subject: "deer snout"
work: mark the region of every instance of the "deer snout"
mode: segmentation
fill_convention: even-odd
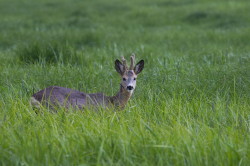
[[[135,88],[132,86],[127,86],[127,90],[133,90]]]

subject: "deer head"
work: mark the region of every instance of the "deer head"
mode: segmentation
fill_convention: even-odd
[[[131,59],[131,63],[129,69],[126,63],[126,61],[123,56],[122,58],[122,62],[121,62],[117,59],[115,62],[115,68],[117,72],[121,75],[122,79],[120,85],[121,85],[123,89],[132,94],[136,86],[136,83],[137,75],[143,70],[144,66],[144,60],[140,60],[135,66],[135,56],[133,53],[130,58]]]

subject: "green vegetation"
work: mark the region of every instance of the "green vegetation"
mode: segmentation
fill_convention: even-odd
[[[250,161],[250,14],[250,1],[246,0],[174,0],[157,0],[153,1],[147,0],[122,1],[108,0],[83,1],[79,0],[42,0],[38,1],[26,0],[0,0],[0,108],[0,165],[158,165],[248,165]],[[139,75],[135,93],[124,111],[116,112],[105,110],[98,112],[87,110],[83,112],[71,110],[67,112],[62,110],[55,114],[45,110],[40,114],[36,114],[29,104],[29,99],[32,93],[51,85],[56,85],[80,90],[88,93],[101,92],[111,95],[118,91],[120,79],[114,68],[114,60],[123,55],[127,57],[133,52],[137,53],[137,60],[145,59],[145,70]]]

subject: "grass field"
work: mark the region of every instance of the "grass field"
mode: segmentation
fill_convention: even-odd
[[[249,165],[250,159],[250,1],[246,0],[157,0],[153,1],[147,0],[119,1],[109,0],[82,1],[78,0],[42,0],[38,1],[26,0],[0,0],[0,152],[0,165],[152,165]],[[36,114],[29,104],[29,98],[33,93],[50,85],[56,85],[80,90],[88,93],[103,92],[108,95],[113,95],[118,91],[120,79],[114,68],[114,61],[121,56],[129,57],[132,52],[136,53],[137,60],[145,59],[145,68],[138,78],[135,93],[124,111],[116,112],[105,110],[98,112],[87,110],[83,112],[71,110],[67,112],[60,110],[56,114],[43,110],[43,114]]]

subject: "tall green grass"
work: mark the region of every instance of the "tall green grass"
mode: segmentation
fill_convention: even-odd
[[[249,134],[250,118],[250,47],[248,43],[250,39],[250,28],[249,1],[219,1],[197,0],[185,1],[147,1],[141,0],[118,2],[112,0],[100,1],[73,1],[65,0],[52,2],[48,0],[38,1],[14,1],[0,1],[0,27],[1,31],[0,42],[0,165],[247,165],[250,161],[250,138]],[[139,75],[135,93],[129,102],[124,111],[102,110],[98,112],[91,110],[78,111],[74,110],[58,110],[58,113],[51,113],[45,109],[38,113],[29,106],[29,98],[35,92],[48,86],[55,85],[76,89],[88,93],[103,92],[108,95],[114,95],[119,89],[119,83],[120,79],[114,68],[114,61],[121,56],[129,57],[132,52],[136,53],[136,60],[145,59],[145,70]]]

